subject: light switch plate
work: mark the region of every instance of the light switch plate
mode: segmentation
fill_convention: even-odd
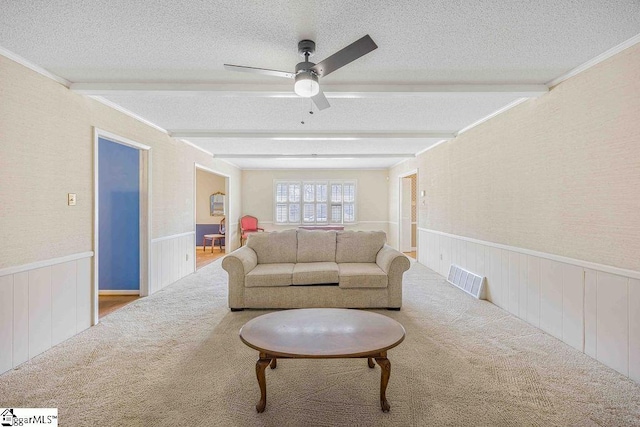
[[[68,193],[68,205],[71,206],[75,206],[76,204],[76,193]]]

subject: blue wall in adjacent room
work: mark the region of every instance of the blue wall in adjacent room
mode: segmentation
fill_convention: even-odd
[[[139,172],[140,162],[139,151],[130,147],[99,138],[99,162],[98,169],[99,179],[99,290],[139,290],[140,278],[140,189]]]
[[[196,245],[203,245],[203,236],[206,234],[218,234],[220,226],[219,224],[196,224]],[[222,240],[222,247],[225,243],[224,237]],[[207,242],[208,246],[212,242]]]

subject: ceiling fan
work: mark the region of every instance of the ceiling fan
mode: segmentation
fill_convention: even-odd
[[[378,47],[368,34],[320,62],[316,64],[308,61],[315,51],[315,42],[311,40],[303,40],[298,43],[298,52],[306,59],[296,65],[295,72],[290,72],[243,66],[224,64],[225,70],[245,72],[295,79],[294,90],[296,94],[302,97],[311,98],[320,111],[331,106],[321,89],[318,80],[372,51]]]

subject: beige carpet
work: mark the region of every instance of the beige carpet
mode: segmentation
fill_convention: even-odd
[[[414,263],[405,276],[404,306],[401,312],[378,311],[400,321],[408,331],[404,343],[388,353],[393,367],[387,394],[392,411],[382,414],[378,399],[380,369],[367,369],[366,360],[280,360],[276,370],[267,370],[267,409],[260,415],[254,410],[259,394],[254,367],[258,354],[240,342],[237,331],[247,321],[265,311],[229,312],[226,306],[226,277],[219,260],[151,297],[141,299],[104,318],[103,322],[0,377],[0,407],[58,407],[62,426],[187,426],[323,426],[532,425],[615,426],[640,425],[640,389],[639,385],[489,303],[475,300],[449,285],[425,267]]]

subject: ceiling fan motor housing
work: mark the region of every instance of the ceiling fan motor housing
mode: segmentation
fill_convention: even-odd
[[[315,63],[307,61],[303,61],[303,62],[298,63],[295,68],[295,73],[296,75],[302,73],[307,72],[311,73],[315,75],[316,73],[312,70],[311,69],[315,64]]]
[[[301,40],[298,44],[298,50],[299,54],[306,58],[313,56],[315,52],[315,42],[311,40]]]

